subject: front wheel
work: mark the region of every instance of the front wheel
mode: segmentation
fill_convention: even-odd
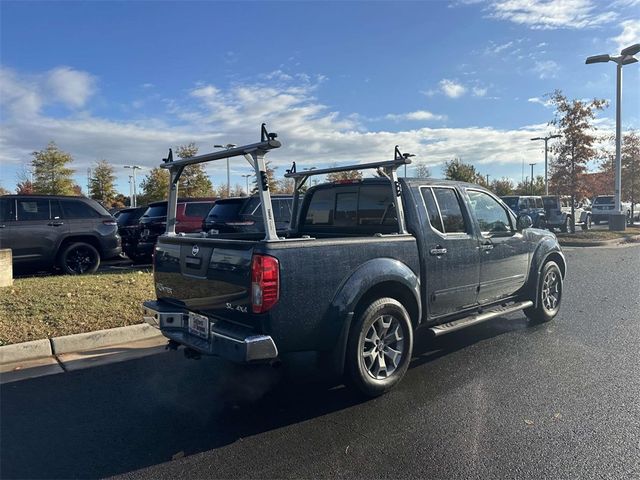
[[[98,268],[100,264],[100,255],[96,248],[89,244],[82,242],[77,242],[69,245],[63,250],[60,256],[60,266],[65,273],[75,275],[94,273]]]
[[[544,323],[553,319],[558,313],[562,299],[563,283],[562,275],[558,265],[553,261],[549,261],[544,266],[538,281],[537,297],[534,300],[536,305],[524,310],[525,315],[534,323]]]
[[[585,221],[582,226],[582,230],[585,231],[586,231],[590,230],[592,225],[591,217],[592,216],[588,215],[585,220]]]
[[[349,336],[346,355],[346,372],[350,383],[366,396],[375,397],[387,392],[401,380],[407,370],[411,357],[413,345],[413,329],[408,312],[401,303],[392,298],[381,298],[370,304],[356,319]]]

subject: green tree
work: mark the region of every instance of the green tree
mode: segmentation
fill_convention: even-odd
[[[74,183],[72,176],[75,171],[68,166],[73,160],[70,154],[62,151],[58,147],[52,140],[44,150],[33,152],[32,164],[34,176],[33,189],[35,193],[53,195],[71,195],[75,194]]]
[[[539,175],[534,178],[533,185],[528,178],[523,182],[519,182],[515,189],[513,193],[520,195],[545,195],[545,187],[544,176]]]
[[[168,170],[158,167],[154,167],[144,178],[141,183],[142,194],[138,197],[138,202],[140,205],[162,200],[166,200],[168,196],[169,184],[169,174]]]
[[[474,183],[478,182],[478,173],[473,165],[464,163],[460,158],[455,157],[451,160],[446,162],[443,171],[446,179]]]
[[[514,192],[514,184],[512,180],[506,177],[502,177],[504,178],[494,180],[491,183],[490,190],[494,192],[497,196],[503,196],[512,195]]]
[[[548,95],[556,113],[550,124],[556,127],[555,133],[561,135],[560,139],[550,146],[551,151],[555,154],[550,163],[550,190],[557,194],[571,194],[573,204],[576,198],[581,198],[589,195],[586,186],[585,178],[588,162],[595,159],[598,153],[594,145],[597,139],[595,132],[596,128],[594,122],[597,112],[606,108],[607,102],[602,99],[595,99],[590,101],[578,100],[569,100],[559,89],[552,94]]]
[[[114,173],[114,168],[105,160],[100,160],[92,171],[92,174],[89,180],[89,197],[100,202],[108,208],[111,208],[117,194],[115,187],[115,181],[116,177]]]
[[[414,173],[417,178],[427,178],[431,177],[431,174],[430,170],[427,165],[423,162],[417,162],[414,167]]]
[[[196,164],[185,167],[179,181],[179,195],[185,197],[205,197],[214,196],[214,192],[213,185],[202,164]],[[198,151],[197,145],[193,142],[186,145],[181,145],[176,148],[176,154],[180,159],[191,158],[197,155]]]

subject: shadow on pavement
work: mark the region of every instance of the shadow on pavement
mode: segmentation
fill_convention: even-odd
[[[110,476],[169,461],[177,454],[186,456],[222,447],[241,439],[352,407],[367,408],[366,402],[342,386],[310,383],[304,376],[284,383],[282,371],[266,366],[239,367],[210,357],[199,361],[185,360],[181,352],[169,352],[127,362],[3,385],[0,391],[1,478],[81,478]],[[498,319],[432,340],[425,331],[418,331],[411,369],[420,368],[420,375],[407,374],[393,403],[394,408],[411,408],[398,401],[410,399],[434,377],[432,361],[479,342],[512,331],[527,328],[526,318]],[[435,381],[429,395],[442,395],[448,387]],[[395,392],[373,402],[389,403]],[[428,397],[423,391],[420,395],[426,401]]]

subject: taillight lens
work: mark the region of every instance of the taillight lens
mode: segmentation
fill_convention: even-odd
[[[264,313],[273,307],[277,302],[279,298],[279,263],[277,259],[273,257],[265,255],[253,255],[252,260],[251,272],[252,294],[252,309],[253,313]]]

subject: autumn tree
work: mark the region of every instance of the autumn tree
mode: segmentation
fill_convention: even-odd
[[[478,181],[478,173],[473,165],[465,163],[458,157],[454,157],[452,160],[446,161],[443,170],[444,175],[446,179],[451,180],[475,183]]]
[[[0,187],[0,195],[9,195],[11,192],[5,188],[1,186]]]
[[[417,178],[427,178],[431,177],[431,174],[430,170],[427,165],[423,162],[417,162],[414,167],[414,173]]]
[[[512,195],[514,191],[514,183],[510,178],[504,177],[500,179],[496,179],[491,182],[489,189],[499,196],[503,196]]]
[[[587,196],[590,192],[586,191],[584,177],[589,162],[597,157],[598,152],[594,145],[597,139],[595,132],[596,128],[593,123],[597,113],[607,107],[607,102],[602,99],[594,99],[590,101],[578,100],[569,100],[559,89],[552,94],[548,95],[551,103],[556,111],[554,119],[549,123],[556,128],[555,134],[561,135],[560,139],[550,147],[555,156],[550,163],[551,176],[550,181],[552,191],[557,194],[571,194],[572,218],[575,218],[573,207],[576,198]]]
[[[640,200],[640,137],[635,130],[631,130],[623,135],[621,147],[621,200],[631,202],[633,211],[635,204]],[[614,191],[615,172],[614,168],[615,162],[615,136],[611,136],[606,139],[608,142],[605,148],[603,160],[601,166],[605,178],[610,179],[610,191]]]
[[[23,165],[18,171],[16,175],[17,184],[16,185],[16,193],[20,195],[28,195],[34,193],[33,184],[31,180],[32,175],[26,166],[27,165]]]
[[[116,178],[113,166],[109,164],[106,160],[100,160],[92,171],[92,174],[89,179],[89,197],[100,202],[107,207],[111,207],[117,194],[114,183]]]
[[[349,181],[357,181],[362,179],[363,177],[362,171],[356,170],[349,170],[351,171],[337,172],[333,172],[326,175],[326,179],[328,182]]]
[[[180,178],[178,187],[180,196],[189,197],[207,197],[214,196],[214,192],[213,185],[202,164],[189,165],[185,167]],[[193,142],[186,145],[181,145],[176,148],[176,155],[182,159],[191,158],[197,155],[198,151],[197,145]]]
[[[73,160],[70,154],[60,150],[54,142],[50,142],[44,150],[32,152],[33,158],[31,163],[34,176],[33,189],[35,193],[53,195],[71,195],[75,194],[74,187],[74,182],[72,178],[74,170],[68,167]]]

